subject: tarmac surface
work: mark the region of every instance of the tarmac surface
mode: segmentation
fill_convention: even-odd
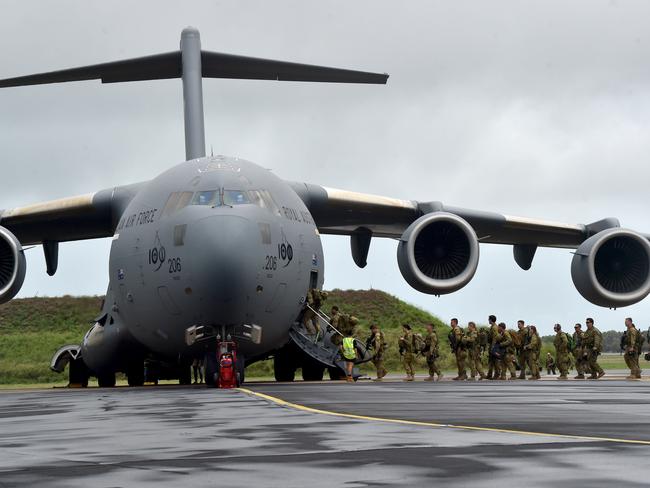
[[[399,381],[376,383],[257,383],[240,390],[209,390],[202,387],[159,387],[69,390],[0,391],[0,487],[165,487],[170,486],[279,487],[332,487],[427,486],[443,482],[445,487],[493,487],[516,483],[544,487],[647,487],[650,483],[647,461],[650,451],[650,382],[602,381],[553,381],[403,383]]]

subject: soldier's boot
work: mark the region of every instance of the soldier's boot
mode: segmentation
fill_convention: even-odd
[[[467,377],[466,380],[467,381],[476,381],[476,377],[474,376],[469,376],[471,377]]]
[[[635,380],[638,378],[634,375],[631,374],[629,375],[624,379],[629,380]]]
[[[482,374],[480,374],[479,378],[479,382],[480,380],[484,380],[486,379],[486,375]]]
[[[501,375],[498,379],[501,381],[505,381],[506,380],[506,376],[505,375]]]
[[[598,379],[598,376],[596,374],[592,373],[589,377],[586,378],[589,380],[594,380]]]
[[[556,379],[561,380],[568,380],[568,378],[566,374],[561,375]]]
[[[527,379],[529,380],[539,380],[540,378],[536,376],[532,376]]]
[[[442,379],[444,375],[441,373],[439,373],[438,376],[437,381],[441,381],[441,379]]]
[[[605,373],[606,372],[602,371],[598,373],[597,378],[598,379],[602,378],[605,374]]]
[[[492,380],[492,373],[490,372],[489,371],[485,377],[485,379]]]
[[[523,368],[520,374],[517,379],[524,380],[526,379],[525,372],[524,374]]]
[[[424,381],[434,381],[434,379],[435,379],[433,375],[431,375],[426,378],[424,378]]]
[[[463,381],[468,379],[467,375],[465,374],[461,374],[463,375],[459,376],[458,381]]]
[[[584,374],[580,373],[578,375],[573,378],[576,379],[585,379],[585,378]]]

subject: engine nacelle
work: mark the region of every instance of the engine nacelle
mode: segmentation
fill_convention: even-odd
[[[10,301],[19,291],[23,284],[26,272],[26,261],[22,246],[16,237],[6,228],[0,226],[0,304]]]
[[[479,245],[475,231],[466,221],[456,215],[444,212],[434,212],[423,216],[412,223],[401,236],[397,252],[398,265],[404,278],[412,287],[420,292],[437,295],[452,293],[465,286],[473,277],[477,269],[479,257]]]
[[[631,230],[615,228],[600,232],[583,242],[576,251],[571,264],[571,274],[575,287],[584,298],[596,305],[613,308],[635,304],[650,294],[650,244],[646,238]]]

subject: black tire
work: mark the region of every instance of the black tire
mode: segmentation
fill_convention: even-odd
[[[305,360],[302,369],[302,377],[304,381],[322,381],[323,379],[325,368],[323,365],[313,360]]]
[[[287,354],[282,354],[282,351],[278,351],[280,352],[274,356],[274,376],[276,381],[281,382],[293,382],[295,378],[296,369],[297,369],[291,357]]]
[[[88,386],[88,384],[90,373],[84,362],[80,359],[71,360],[69,364],[69,385],[79,385],[84,388]]]
[[[127,377],[128,385],[132,387],[144,386],[145,379],[144,364],[142,360],[134,361],[129,364],[126,371]]]
[[[192,381],[192,375],[191,366],[182,364],[179,367],[179,385],[190,385]]]
[[[205,382],[207,387],[212,388],[217,387],[218,362],[216,357],[216,353],[212,352],[213,353],[207,353],[204,358],[204,368]]]
[[[116,383],[116,377],[114,372],[110,373],[105,373],[97,375],[98,386],[102,388],[108,388],[115,387]]]
[[[336,368],[328,367],[328,372],[330,379],[334,381],[338,381],[342,380],[346,378],[346,374],[339,368],[338,367]]]

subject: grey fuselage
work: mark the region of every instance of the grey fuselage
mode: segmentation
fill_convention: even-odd
[[[112,242],[109,266],[110,278],[108,291],[100,320],[85,336],[82,346],[83,361],[94,371],[116,370],[130,358],[125,356],[149,352],[172,360],[196,353],[185,344],[185,330],[192,325],[210,325],[229,332],[245,323],[262,326],[262,339],[260,344],[240,340],[239,349],[248,361],[262,358],[288,341],[288,331],[299,315],[309,288],[323,286],[323,253],[319,234],[311,215],[301,199],[289,185],[269,171],[245,160],[215,156],[183,162],[147,183],[130,202],[120,219]]]

